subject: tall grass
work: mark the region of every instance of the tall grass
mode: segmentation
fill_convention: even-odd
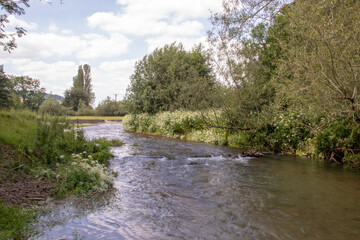
[[[36,136],[37,126],[37,117],[35,113],[27,111],[0,111],[0,143],[4,143],[18,148],[25,149],[32,146],[34,142],[34,137]]]
[[[32,210],[26,210],[16,206],[9,206],[3,203],[0,198],[0,239],[27,239],[36,234],[34,227],[30,223],[35,220],[36,216],[35,212]]]

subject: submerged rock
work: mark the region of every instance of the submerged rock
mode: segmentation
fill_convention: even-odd
[[[242,153],[242,157],[262,157],[265,155],[259,151],[255,149],[251,149],[247,150],[248,151]]]

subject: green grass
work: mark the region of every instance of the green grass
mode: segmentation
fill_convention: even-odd
[[[15,206],[9,206],[3,203],[0,198],[0,239],[27,239],[32,236],[36,234],[35,230],[30,223],[35,220],[36,216],[35,212],[32,210],[25,210],[19,207]]]
[[[0,111],[0,143],[4,143],[20,149],[25,149],[33,145],[37,130],[37,117],[35,113],[24,111],[20,111],[16,112],[12,111]]]
[[[122,116],[70,116],[68,117],[67,118],[67,119],[72,120],[77,120],[75,119],[84,120],[113,120],[122,121],[124,117]]]

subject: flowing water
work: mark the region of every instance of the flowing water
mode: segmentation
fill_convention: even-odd
[[[85,134],[89,139],[101,137],[121,139],[125,142],[125,146],[113,148],[114,158],[109,166],[119,173],[115,180],[114,190],[102,195],[80,199],[69,199],[61,203],[51,202],[49,206],[50,210],[41,219],[44,233],[39,239],[221,239],[360,239],[360,173],[336,167],[326,166],[320,161],[290,157],[270,155],[260,159],[240,158],[238,149],[188,142],[172,139],[123,132],[121,124],[105,124],[85,128]]]

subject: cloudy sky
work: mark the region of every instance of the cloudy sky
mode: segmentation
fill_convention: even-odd
[[[64,0],[62,5],[59,0],[52,0],[52,5],[36,0],[30,0],[30,8],[26,8],[26,14],[22,16],[10,16],[10,26],[20,26],[28,30],[27,35],[17,40],[18,47],[11,54],[0,51],[0,64],[4,64],[4,69],[7,74],[26,75],[39,79],[48,92],[63,95],[64,90],[72,87],[72,79],[77,73],[78,65],[88,63],[92,68],[93,85],[96,98],[96,104],[107,96],[114,98],[114,94],[118,94],[118,99],[122,99],[129,83],[129,76],[133,73],[135,61],[150,53],[156,48],[175,41],[182,42],[187,49],[191,49],[194,44],[206,41],[206,33],[211,27],[209,21],[210,11],[217,12],[221,10],[221,0],[185,0],[179,1],[165,0]]]

